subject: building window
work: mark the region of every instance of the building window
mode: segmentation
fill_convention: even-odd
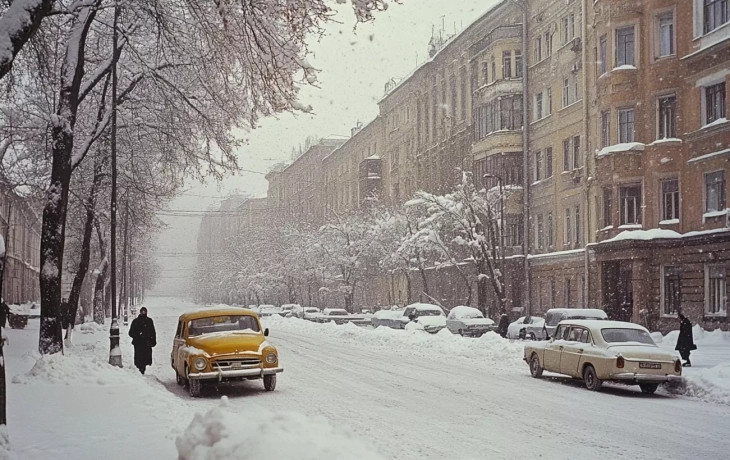
[[[681,307],[681,268],[677,266],[662,266],[662,284],[661,288],[662,314],[666,316],[676,316]]]
[[[730,11],[729,7],[730,3],[728,0],[704,0],[704,32],[705,34],[727,23],[730,18]]]
[[[634,32],[634,26],[621,28],[616,30],[616,65],[620,67],[626,65],[633,66],[635,65],[634,54],[635,37]]]
[[[548,212],[547,223],[547,245],[548,249],[552,249],[554,245],[554,229],[553,216],[552,212]]]
[[[482,84],[485,85],[489,83],[489,74],[488,69],[489,65],[487,61],[486,60],[482,62],[482,71],[481,69],[482,75]]]
[[[709,124],[726,117],[726,90],[725,81],[711,86],[704,87],[705,97],[706,113],[705,111],[706,124]]]
[[[679,180],[675,178],[661,181],[662,199],[662,221],[679,220],[680,216],[679,200],[680,196],[679,191]]]
[[[458,101],[457,84],[456,80],[456,76],[452,74],[449,79],[450,93],[450,115],[453,121],[456,119],[456,112]]]
[[[603,215],[603,222],[605,227],[613,227],[613,191],[611,187],[607,187],[602,189]]]
[[[610,134],[610,111],[605,111],[601,113],[601,149],[611,145]]]
[[[496,79],[496,63],[494,55],[493,54],[490,58],[491,76],[491,80],[493,83]]]
[[[572,306],[571,293],[571,279],[569,278],[565,278],[564,287],[564,298],[565,308],[571,308]]]
[[[506,228],[505,233],[505,246],[520,246],[522,243],[522,216],[508,215],[505,220],[506,220],[505,224]]]
[[[570,103],[570,80],[566,77],[563,82],[563,86],[562,97],[563,107],[567,107]]]
[[[550,303],[550,307],[553,308],[556,306],[556,286],[555,279],[551,277],[550,282],[550,298],[551,302]]]
[[[658,16],[656,19],[658,57],[663,57],[675,55],[675,31],[674,16],[673,12],[668,12]]]
[[[536,232],[536,249],[541,250],[544,248],[544,229],[543,214],[537,215]]]
[[[575,243],[578,247],[581,243],[581,225],[580,210],[580,206],[576,206],[575,209],[575,218],[574,222],[575,230]]]
[[[677,116],[676,101],[676,96],[674,95],[658,98],[658,139],[672,138],[676,138],[676,120]]]
[[[571,243],[571,233],[572,229],[571,222],[571,209],[566,207],[565,211],[564,232],[564,246],[569,247]]]
[[[546,88],[546,103],[545,114],[546,116],[551,114],[552,112],[552,91],[551,87],[547,87],[549,88]]]
[[[576,75],[574,78],[573,76],[573,96],[572,103],[581,99],[580,94],[579,80]]]
[[[543,118],[543,96],[542,92],[540,92],[535,95],[535,120],[539,120]]]
[[[562,23],[563,27],[562,34],[563,44],[567,43],[575,37],[575,14],[571,13],[562,19]]]
[[[503,51],[503,78],[508,79],[512,78],[512,56],[511,51]]]
[[[725,182],[724,171],[722,170],[705,174],[705,212],[713,212],[725,210],[726,204],[726,186]]]
[[[563,171],[571,171],[571,138],[568,138],[563,141]]]
[[[607,54],[607,35],[602,35],[600,38],[599,50],[600,56],[599,55],[600,67],[600,75],[607,73],[608,69]]]
[[[541,37],[537,37],[535,40],[534,49],[534,58],[536,63],[541,61],[542,59],[542,41]]]
[[[572,165],[572,169],[577,169],[581,167],[581,156],[580,151],[581,139],[579,135],[573,137],[573,148]]]
[[[552,147],[547,147],[545,150],[545,177],[546,179],[552,177],[553,173],[553,166],[552,161],[553,163]]]
[[[460,119],[465,120],[467,116],[468,97],[469,99],[467,85],[466,69],[462,68],[460,72],[460,81],[461,85],[460,92]]]
[[[642,188],[640,184],[636,184],[634,185],[624,186],[620,187],[620,225],[642,225]]]
[[[523,73],[522,64],[522,57],[521,50],[516,50],[514,51],[515,55],[515,74],[516,78],[521,78]]]
[[[548,31],[549,32],[545,32],[544,36],[545,48],[545,56],[547,57],[551,56],[553,49],[553,37],[552,33]]]
[[[627,143],[634,142],[634,109],[633,108],[629,109],[624,109],[618,110],[619,138],[619,143]]]
[[[706,288],[705,299],[705,314],[709,316],[727,316],[727,271],[724,266],[716,265],[708,265],[705,269]]]
[[[539,181],[542,180],[542,152],[538,150],[535,154],[535,181]]]

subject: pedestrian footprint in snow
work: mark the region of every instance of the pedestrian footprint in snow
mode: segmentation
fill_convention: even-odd
[[[685,361],[683,365],[685,367],[691,367],[690,354],[692,350],[698,349],[693,340],[692,325],[689,319],[680,313],[678,317],[680,321],[680,330],[675,350],[679,351],[681,357]]]
[[[147,316],[147,307],[142,307],[137,317],[132,322],[129,331],[129,335],[132,339],[132,344],[134,347],[134,364],[143,375],[146,367],[152,364],[152,348],[156,346],[156,333],[153,320]]]

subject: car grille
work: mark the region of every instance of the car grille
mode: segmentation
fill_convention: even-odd
[[[231,359],[224,359],[215,361],[215,365],[216,365],[222,368],[232,368],[243,367],[260,366],[262,362],[260,358],[233,358]]]

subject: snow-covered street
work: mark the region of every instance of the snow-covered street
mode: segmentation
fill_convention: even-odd
[[[730,450],[730,440],[718,434],[730,423],[730,393],[724,405],[721,391],[705,401],[697,397],[661,395],[645,396],[631,388],[607,385],[600,393],[589,392],[580,385],[558,377],[534,380],[521,360],[521,345],[493,337],[474,339],[443,335],[431,336],[421,332],[361,329],[351,326],[318,325],[295,319],[272,319],[265,324],[271,329],[270,342],[278,348],[284,371],[273,394],[264,391],[260,380],[205,391],[202,398],[192,400],[177,383],[168,362],[177,315],[196,306],[176,300],[151,298],[147,303],[159,335],[152,368],[143,377],[134,369],[115,370],[104,363],[108,345],[105,330],[85,334],[77,330],[72,350],[64,356],[36,364],[37,320],[25,330],[9,330],[8,372],[11,383],[8,390],[9,426],[12,449],[20,460],[70,459],[183,458],[199,459],[261,458],[263,439],[279,445],[268,458],[373,458],[406,459],[559,458],[724,459]],[[730,356],[730,343],[720,339],[692,354],[694,367],[686,371],[687,376],[726,371]],[[232,441],[216,449],[194,451],[193,441],[201,437],[240,437],[241,449]],[[290,447],[307,438],[323,453],[329,448],[331,457]],[[124,363],[131,367],[131,347],[123,327]],[[235,456],[221,456],[226,447]],[[196,413],[208,414],[192,422]],[[73,375],[82,369],[87,376]]]

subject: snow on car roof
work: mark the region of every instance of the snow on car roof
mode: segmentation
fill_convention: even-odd
[[[407,306],[406,308],[414,308],[419,311],[438,311],[443,312],[442,308],[436,305],[424,303],[415,303]]]
[[[605,311],[600,309],[586,309],[564,308],[554,308],[547,311],[546,315],[552,313],[564,313],[576,315],[587,315],[605,317],[606,315]]]
[[[328,315],[328,314],[333,312],[349,314],[345,309],[339,308],[326,308],[323,310],[323,314]]]
[[[476,308],[468,306],[457,306],[450,310],[453,315],[457,317],[461,317],[467,314],[477,314],[483,316],[481,312]]]
[[[181,320],[188,320],[197,319],[215,316],[240,315],[257,316],[253,311],[240,307],[228,307],[224,308],[202,308],[184,313],[178,318]]]
[[[634,323],[619,321],[595,320],[572,320],[568,319],[560,322],[559,324],[567,324],[587,327],[590,329],[609,329],[613,328],[646,330],[646,328],[640,325]]]

